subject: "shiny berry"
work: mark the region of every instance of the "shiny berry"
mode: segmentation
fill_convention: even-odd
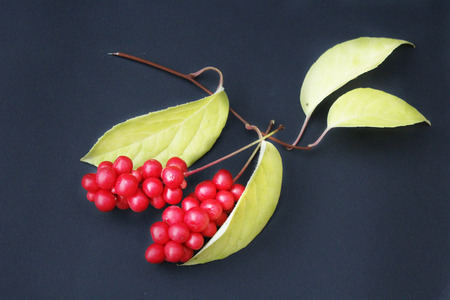
[[[164,245],[164,248],[165,260],[169,262],[173,262],[175,263],[180,261],[184,254],[184,250],[182,245],[173,241],[170,241]]]
[[[233,183],[233,179],[232,175],[228,170],[222,169],[221,168],[214,176],[212,180],[218,190],[228,190],[232,187]]]
[[[136,193],[138,186],[139,183],[135,176],[130,173],[122,173],[117,177],[115,185],[115,193],[121,196],[123,196],[127,197],[132,196]]]
[[[112,192],[108,190],[101,189],[97,191],[95,195],[94,200],[96,206],[100,211],[105,212],[111,211],[115,208],[116,204],[116,198]]]
[[[113,166],[113,167],[117,174],[130,173],[133,169],[133,163],[131,159],[129,157],[125,156],[120,156],[114,161]]]
[[[164,246],[159,244],[154,244],[150,245],[147,249],[145,253],[145,257],[148,262],[151,263],[155,264],[159,264],[165,261],[165,259]]]
[[[223,210],[227,211],[233,208],[233,207],[235,203],[234,195],[231,192],[223,190],[217,193],[215,198],[222,206]]]
[[[96,177],[96,184],[102,189],[112,189],[115,185],[117,174],[115,170],[111,167],[105,166],[97,170]]]
[[[155,177],[147,177],[142,184],[142,188],[145,194],[149,197],[156,197],[162,194],[164,186],[160,179],[159,179]]]
[[[204,238],[202,234],[198,232],[191,232],[191,234],[188,240],[184,243],[185,245],[186,246],[194,250],[198,250],[203,247],[204,243]]]
[[[128,209],[129,207],[128,201],[126,197],[124,196],[117,195],[117,198],[116,207],[122,210]]]
[[[237,202],[240,198],[246,187],[241,184],[236,183],[231,187],[230,191],[233,195],[236,203]]]
[[[157,209],[161,209],[165,207],[167,203],[165,201],[162,196],[163,195],[159,195],[159,196],[151,198],[150,199],[150,205]]]
[[[96,192],[99,188],[96,182],[96,174],[92,173],[87,173],[89,174],[85,174],[82,178],[81,184],[84,189],[89,192]]]
[[[180,158],[178,157],[173,157],[169,159],[166,164],[166,168],[168,166],[175,166],[179,168],[183,173],[186,172],[187,172],[188,168],[186,162]]]
[[[145,194],[140,188],[138,188],[133,196],[127,197],[127,199],[130,209],[134,211],[135,212],[142,212],[146,210],[149,205],[149,199]]]
[[[190,209],[194,207],[198,207],[200,206],[200,202],[193,196],[189,196],[182,200],[181,205],[181,206],[184,211],[188,211]]]
[[[187,211],[184,216],[184,222],[192,232],[201,232],[206,229],[209,223],[209,217],[207,213],[200,207],[194,207]]]
[[[165,185],[170,188],[175,188],[180,187],[184,180],[184,175],[182,170],[176,166],[167,166],[162,170],[161,177]]]
[[[96,192],[87,192],[86,196],[89,201],[94,202],[95,200],[95,196]]]
[[[217,226],[215,222],[214,221],[210,221],[207,226],[201,233],[204,237],[210,237],[214,236],[214,235],[217,231]]]
[[[162,195],[165,201],[169,204],[173,205],[177,204],[181,202],[183,196],[183,192],[181,188],[170,188],[166,186],[167,187],[164,187]]]
[[[106,166],[109,167],[113,167],[113,163],[109,161],[105,161],[101,162],[97,167],[97,171],[98,170]]]
[[[139,183],[143,181],[143,177],[141,172],[138,168],[137,170],[132,170],[131,173],[134,177],[135,176]]]
[[[164,222],[160,221],[158,221],[153,224],[150,228],[150,233],[152,238],[155,243],[164,245],[165,244],[170,240],[168,233],[169,226]]]
[[[208,180],[207,180],[198,184],[195,189],[195,194],[198,200],[200,201],[204,201],[208,199],[214,199],[217,191],[216,187],[212,181]]]
[[[222,211],[222,213],[215,221],[216,225],[218,226],[222,226],[224,224],[228,217],[228,214],[224,211]]]
[[[162,166],[160,162],[158,160],[154,159],[149,159],[151,160],[148,160],[143,164],[141,172],[144,178],[153,177],[160,178],[162,170]]]
[[[182,222],[178,222],[169,226],[168,231],[168,235],[170,239],[171,240],[181,244],[185,242],[189,239],[191,233],[187,225]]]
[[[181,222],[183,222],[185,214],[185,212],[178,206],[173,205],[168,207],[163,211],[162,215],[162,219],[166,224],[170,225],[175,224]]]
[[[220,202],[215,199],[207,199],[200,204],[200,207],[204,209],[208,214],[210,220],[216,220],[221,214],[223,210],[222,205]],[[234,205],[234,200],[233,203]]]
[[[190,247],[183,246],[184,252],[184,254],[180,260],[180,262],[184,263],[188,261],[193,257],[194,253],[193,249],[188,248]]]

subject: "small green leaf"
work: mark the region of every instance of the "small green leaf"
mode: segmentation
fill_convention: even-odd
[[[341,127],[394,127],[410,125],[422,122],[426,122],[431,125],[427,119],[413,107],[401,99],[397,97],[379,90],[368,88],[359,88],[348,92],[340,97],[335,102],[330,108],[327,121],[328,128]]]
[[[306,75],[301,89],[300,98],[301,106],[308,118],[317,106],[328,96],[351,80],[366,72],[375,68],[380,64],[391,54],[393,50],[403,44],[415,45],[407,41],[387,38],[381,38],[361,37],[337,45],[328,50],[323,54],[319,58],[312,66]]]
[[[114,161],[119,155],[125,155],[131,158],[135,166],[140,166],[147,160],[151,158],[158,159],[163,165],[170,157],[178,156],[185,160],[188,166],[191,165],[211,148],[217,139],[226,123],[229,107],[229,102],[226,94],[223,90],[212,95],[199,100],[133,118],[116,125],[104,134],[81,160],[97,166],[101,161]]]
[[[255,170],[248,182],[245,190],[236,206],[224,224],[220,227],[218,231],[200,251],[196,255],[183,265],[192,265],[201,264],[224,258],[240,250],[248,245],[263,229],[273,214],[277,205],[281,190],[282,176],[282,163],[280,155],[276,148],[269,142],[263,141],[261,147],[258,162]]]

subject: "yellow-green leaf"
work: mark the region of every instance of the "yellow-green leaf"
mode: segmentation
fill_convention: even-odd
[[[101,161],[114,161],[119,155],[125,155],[131,158],[135,167],[140,166],[147,160],[151,158],[158,159],[163,165],[170,157],[177,156],[185,160],[188,166],[191,165],[211,148],[217,139],[226,123],[229,107],[229,102],[226,94],[223,90],[199,100],[133,118],[116,125],[104,134],[81,160],[97,166]]]
[[[368,88],[359,88],[350,91],[338,98],[330,108],[327,121],[327,128],[342,127],[394,127],[410,125],[422,122],[430,123],[426,118],[413,107],[400,98],[379,90]]]
[[[248,182],[245,190],[236,206],[224,224],[220,227],[218,231],[211,239],[196,255],[183,265],[192,265],[201,264],[224,258],[240,250],[248,245],[263,229],[273,214],[277,205],[281,190],[282,176],[282,163],[280,155],[276,148],[270,142],[264,141],[261,146],[258,162],[255,170]]]
[[[415,45],[407,41],[388,38],[381,38],[361,37],[337,45],[328,50],[323,54],[319,58],[312,66],[306,75],[301,89],[300,98],[301,105],[304,112],[309,117],[320,102],[329,95],[348,82],[362,74],[375,68],[380,64],[391,54],[393,50],[403,44]]]

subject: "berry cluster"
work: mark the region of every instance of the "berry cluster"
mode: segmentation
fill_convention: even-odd
[[[168,206],[162,213],[162,220],[153,224],[150,229],[150,233],[154,243],[149,246],[145,253],[146,260],[151,263],[161,263],[165,261],[175,263],[186,262],[194,255],[194,251],[199,250],[204,244],[206,239],[211,238],[225,221],[244,191],[245,187],[237,183],[233,183],[233,179],[231,173],[224,169],[220,169],[211,180],[207,180],[202,182],[197,185],[194,192],[190,194],[181,201],[181,206],[175,205]]]
[[[112,210],[116,207],[123,210],[129,208],[135,212],[141,212],[147,209],[150,204],[157,209],[162,209],[168,204],[172,205],[180,203],[182,199],[183,191],[187,184],[184,178],[184,174],[187,170],[187,165],[182,159],[175,157],[168,160],[164,169],[160,162],[154,159],[147,160],[141,167],[133,170],[133,163],[131,159],[125,156],[120,156],[113,162],[105,161],[99,164],[96,173],[90,173],[83,176],[81,183],[83,187],[87,192],[87,199],[93,202],[100,211],[107,212]]]

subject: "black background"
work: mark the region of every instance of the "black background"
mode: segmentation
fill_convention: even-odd
[[[1,176],[1,231],[0,298],[47,298],[118,299],[125,298],[246,299],[250,298],[347,299],[448,299],[450,293],[449,144],[449,99],[448,95],[450,6],[447,1],[346,1],[116,1],[1,1],[0,22]],[[151,242],[148,229],[162,212],[150,209],[141,214],[119,211],[101,213],[87,200],[80,184],[81,177],[95,168],[79,161],[101,135],[114,125],[132,117],[204,97],[205,93],[187,81],[131,61],[109,56],[108,52],[121,51],[160,63],[188,74],[211,64],[223,72],[230,105],[250,122],[264,129],[272,118],[287,128],[276,136],[289,143],[294,140],[304,118],[299,102],[300,87],[307,70],[324,51],[336,44],[360,36],[388,37],[409,40],[417,47],[401,46],[379,67],[344,86],[317,108],[301,144],[313,142],[325,127],[327,109],[339,95],[355,87],[372,87],[394,94],[414,106],[432,122],[431,128],[424,124],[392,129],[333,129],[313,152],[288,151],[277,145],[283,159],[284,170],[282,191],[278,206],[268,225],[249,246],[226,259],[199,266],[151,265],[144,260],[144,251]],[[211,151],[194,165],[201,166],[254,140],[257,136],[230,114],[224,131]],[[236,172],[248,158],[248,153],[237,156],[220,166]],[[212,72],[202,75],[199,82],[214,90],[218,76]],[[213,175],[214,169],[189,178],[190,186]]]

